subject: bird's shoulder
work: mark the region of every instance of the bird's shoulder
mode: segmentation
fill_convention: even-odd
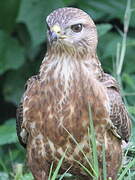
[[[107,93],[109,98],[110,106],[110,118],[113,124],[116,129],[117,132],[121,139],[125,140],[127,142],[129,139],[131,131],[131,121],[128,112],[124,103],[120,92],[120,88],[119,84],[115,78],[109,74],[105,73],[104,74],[102,80],[101,80],[103,84],[107,89]]]
[[[40,81],[40,76],[39,75],[35,75],[31,77],[27,80],[27,81],[25,85],[25,91],[29,89],[32,85],[34,83]]]
[[[24,106],[24,101],[28,100],[27,99],[27,91],[31,91],[30,90],[35,83],[35,82],[40,80],[40,79],[39,75],[35,75],[31,77],[27,80],[27,81],[25,85],[25,91],[17,108],[16,113],[16,126],[17,134],[19,141],[22,146],[26,147],[27,139],[27,135],[29,134],[25,133],[25,137],[23,139],[21,136],[22,129],[22,125],[24,117],[23,116],[23,112],[25,107]]]
[[[120,93],[120,86],[117,80],[111,75],[107,73],[103,73],[103,75],[101,79],[101,81],[107,89],[113,89],[118,92]]]

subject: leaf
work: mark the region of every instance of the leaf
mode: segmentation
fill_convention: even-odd
[[[128,164],[120,175],[117,180],[123,180],[124,177],[129,170],[134,164],[135,166],[135,159],[132,159]]]
[[[17,105],[19,102],[23,93],[24,89],[25,79],[23,75],[22,77],[22,73],[17,71],[10,71],[12,72],[8,72],[7,77],[5,80],[4,89],[3,88],[4,97],[6,101],[11,102]]]
[[[130,46],[135,46],[135,38],[128,38],[127,41],[127,45],[126,43],[127,47],[128,49],[129,47]]]
[[[88,128],[89,136],[91,144],[92,153],[93,157],[92,156],[93,160],[93,166],[96,173],[95,176],[98,180],[99,175],[99,171],[98,160],[98,154],[97,150],[96,137],[94,126],[91,107],[92,106],[88,105],[88,109],[89,117],[90,127]]]
[[[8,31],[6,32],[11,32],[13,31],[16,24],[16,18],[18,14],[20,4],[21,0],[5,0],[7,1],[2,0],[0,3],[0,26],[2,29]]]
[[[112,25],[110,24],[99,24],[98,26],[97,24],[97,29],[99,37],[105,35],[112,27]]]
[[[126,73],[123,73],[122,78],[122,80],[124,85],[124,89],[125,95],[126,93],[131,94],[135,92],[135,76],[134,75],[130,75]],[[126,96],[126,100],[127,99],[129,104],[132,105],[134,105],[135,99],[135,95],[131,95],[133,96]]]
[[[129,113],[134,114],[135,116],[135,106],[128,106],[128,109]]]
[[[4,172],[0,172],[0,180],[9,180],[9,175],[8,174]]]
[[[93,8],[91,8],[91,4],[90,6],[87,1],[78,0],[77,2],[76,2],[78,7],[88,13],[94,20],[101,19],[103,16],[104,18],[104,15],[105,13],[101,11],[97,11]]]
[[[76,0],[63,0],[63,2],[67,5],[75,4],[76,2]]]
[[[117,44],[119,42],[121,42],[121,38],[118,34],[110,32],[108,33],[105,34],[107,35],[101,36],[99,37],[98,50],[97,48],[98,52],[98,56],[100,59],[102,63],[103,68],[104,66],[104,71],[107,72],[112,73],[113,71],[113,62],[115,65],[116,60],[116,56]]]
[[[30,62],[26,61],[28,62],[23,65],[25,66],[23,66],[17,70],[7,72],[6,75],[5,79],[4,84],[3,90],[4,98],[6,101],[14,103],[16,106],[19,103],[22,96],[24,90],[24,86],[28,78],[32,77],[31,76],[36,74],[39,69],[39,64],[42,62],[38,61]]]
[[[9,35],[2,31],[0,31],[0,74],[1,74],[10,69],[18,69],[23,64],[25,59],[24,56],[24,48],[19,45],[18,41],[10,37]]]
[[[17,22],[21,22],[26,24],[28,29],[31,36],[32,44],[34,46],[36,46],[42,43],[45,39],[46,35],[45,36],[46,32],[45,19],[49,13],[53,10],[64,6],[64,4],[62,1],[62,0],[55,1],[53,0],[49,0],[49,4],[47,0],[22,0],[22,1],[19,14],[17,21]]]
[[[127,2],[127,0],[123,0],[115,1],[117,0],[112,1],[104,0],[87,0],[83,1],[81,0],[77,0],[77,2],[76,2],[78,7],[85,10],[89,14],[90,14],[93,19],[96,20],[101,20],[105,22],[111,19],[120,19],[121,22],[123,22],[124,14],[126,8]],[[135,27],[135,23],[134,18],[135,11],[133,11],[133,16],[132,14],[130,26]],[[133,0],[132,1],[132,9],[134,9],[135,7],[135,1]]]
[[[51,178],[51,180],[55,180],[61,167],[63,161],[65,157],[67,150],[68,149],[66,149],[58,163],[56,169],[55,169]]]
[[[127,48],[125,59],[124,66],[124,71],[127,73],[133,73],[134,75],[135,71],[135,67],[134,69],[135,62],[134,53],[134,48]]]
[[[34,180],[33,175],[30,173],[28,173],[24,175],[20,180]]]
[[[135,91],[135,76],[132,75],[132,76],[126,73],[123,73],[122,80],[127,84],[125,85],[129,87],[126,88],[130,89],[131,92],[131,90]]]
[[[6,123],[0,126],[0,145],[11,144],[11,143],[15,143],[17,142],[16,127],[15,123],[15,119],[9,119]]]
[[[117,43],[121,42],[121,38],[119,34],[110,32],[108,33],[104,36],[101,36],[99,40],[98,49],[99,51],[100,49],[99,53],[101,53],[100,58],[102,55],[102,58],[107,59],[105,58],[111,57],[111,58],[116,56],[117,44]]]

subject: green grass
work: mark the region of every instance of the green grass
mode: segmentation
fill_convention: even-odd
[[[135,51],[132,51],[132,49],[135,45],[134,32],[132,33],[133,28],[135,27],[133,23],[130,26],[131,14],[135,9],[132,9],[131,2],[132,1],[128,0],[125,12],[124,20],[123,24],[124,28],[123,32],[118,27],[117,29],[120,36],[115,44],[110,48],[104,47],[101,55],[106,53],[106,49],[111,52],[117,45],[116,52],[109,56],[109,57],[113,58],[114,64],[114,75],[120,83],[121,87],[121,91],[125,102],[132,118],[133,122],[133,128],[135,128],[135,108],[134,104],[135,100],[134,98],[135,94],[135,86],[134,75],[135,71],[132,70],[132,66],[134,66],[134,62],[132,57],[135,57]],[[0,126],[0,180],[32,180],[34,179],[32,175],[27,168],[24,160],[25,158],[25,154],[24,149],[21,148],[17,141],[15,126],[15,119],[7,120],[5,124]],[[18,87],[22,87],[26,78],[21,75],[26,72],[28,77],[34,72],[30,71],[33,59],[37,57],[36,52],[25,65],[20,68],[21,65],[17,65],[19,69],[10,71],[10,65],[11,67],[17,63],[12,63],[6,64],[7,60],[6,55],[0,59],[0,63],[3,62],[4,67],[0,69],[1,73],[6,71],[5,66],[9,71],[3,76],[4,82],[3,84],[1,80],[1,88],[3,91],[3,96],[5,100],[13,103],[17,103],[22,93],[22,88],[19,89]],[[89,138],[89,144],[91,149],[93,153],[91,158],[87,157],[73,136],[65,129],[69,134],[76,144],[81,152],[88,163],[91,171],[82,164],[80,162],[76,161],[93,179],[97,180],[99,173],[97,152],[96,145],[95,133],[93,125],[92,116],[90,106],[89,108],[90,126],[88,130]],[[131,136],[129,144],[124,150],[124,158],[122,166],[118,174],[118,180],[134,180],[135,178],[135,137],[134,129]],[[106,38],[108,34],[110,40],[110,44],[113,43],[113,39],[117,39],[116,34],[111,32],[112,26],[109,20],[106,20],[108,24],[104,21],[104,13],[103,10],[100,17],[98,20],[102,19],[102,24],[98,26],[99,36],[103,44],[98,48],[102,51],[102,46],[105,46],[106,42]],[[62,180],[65,176],[73,179],[72,175],[68,174],[68,171],[71,167],[63,174],[58,176],[59,170],[66,154],[66,151],[58,163],[57,167],[53,172],[53,163],[50,169],[49,180],[53,180],[57,179]],[[14,37],[10,37],[11,31],[7,36],[1,32],[0,37],[6,38],[7,42],[13,42],[12,46],[14,45],[20,49],[20,44],[26,44],[31,42],[18,41],[17,36],[14,43],[13,38]],[[105,149],[104,144],[102,148],[103,166],[103,179],[107,180],[106,164],[105,153]],[[97,9],[98,13],[96,12],[95,16],[99,14],[100,8],[104,7],[104,2],[107,6],[109,4],[104,0],[102,1],[102,5],[98,0],[94,0],[97,4]],[[28,35],[25,28],[21,28],[22,32],[18,31],[19,36]],[[106,67],[106,63],[103,62],[107,71],[112,72],[112,70],[110,71],[111,63],[107,64],[107,69]],[[6,52],[11,53],[10,57],[12,62],[14,55],[11,46],[11,50]],[[111,3],[115,7],[115,4],[119,3],[114,0],[110,3],[110,9],[111,11]],[[85,3],[80,3],[84,8],[88,9],[89,6],[86,6]],[[106,54],[105,62],[109,63],[108,57]],[[114,18],[119,19],[120,23],[122,23],[118,15]],[[26,51],[25,54],[31,54],[31,52]],[[128,29],[130,29],[130,33],[128,36]],[[39,53],[38,49],[40,49],[39,47],[35,50]],[[18,30],[16,25],[15,33]],[[34,65],[37,67],[37,60]],[[123,0],[120,6],[123,6]],[[109,42],[107,43],[108,47],[109,47]],[[127,51],[128,56],[125,55]],[[132,52],[128,52],[129,49]],[[106,8],[103,9],[105,12]],[[32,30],[36,33],[34,29]],[[16,41],[18,44],[17,46]],[[7,115],[7,108],[6,113]]]

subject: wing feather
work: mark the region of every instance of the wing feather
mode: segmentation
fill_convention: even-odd
[[[111,110],[110,108],[110,118],[113,123],[113,124],[116,128],[116,130],[118,134],[121,138],[127,142],[128,142],[131,132],[131,121],[129,117],[129,115],[125,106],[122,99],[120,92],[119,86],[116,80],[110,75],[105,73],[103,78],[103,82],[104,84],[107,88],[108,95],[109,97]]]
[[[22,126],[21,128],[23,121],[23,112],[24,106],[23,108],[23,103],[25,96],[25,92],[24,94],[19,105],[18,105],[16,113],[16,126],[17,134],[20,144],[24,147],[26,147],[26,143],[27,137],[25,137],[26,140],[24,142],[24,139],[23,140],[21,136]],[[39,75],[35,75],[28,79],[25,85],[25,91],[32,86],[30,85],[33,84],[35,80],[39,80]],[[28,135],[29,134],[25,135],[28,136]]]

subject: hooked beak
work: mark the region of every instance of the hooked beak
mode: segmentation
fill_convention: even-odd
[[[63,35],[62,36],[62,31],[59,25],[54,25],[51,29],[50,27],[49,34],[49,38],[50,42],[57,41],[59,39],[63,39],[67,36]]]
[[[50,42],[55,41],[57,41],[58,37],[58,35],[54,32],[50,30],[49,32],[49,36]]]

